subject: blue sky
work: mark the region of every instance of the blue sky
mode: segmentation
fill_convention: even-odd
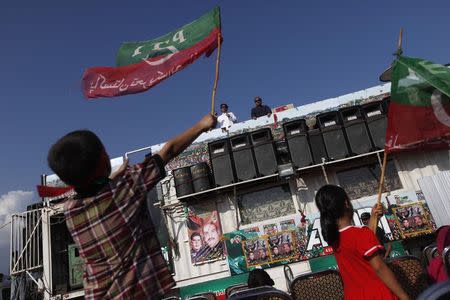
[[[112,157],[120,156],[125,152],[164,141],[186,128],[209,111],[215,64],[213,58],[203,58],[145,93],[90,102],[83,99],[80,87],[80,78],[85,68],[93,66],[114,66],[117,50],[122,42],[155,38],[191,21],[217,5],[221,7],[224,40],[217,103],[226,102],[240,120],[248,119],[254,96],[259,95],[270,106],[292,103],[297,106],[359,90],[378,84],[378,76],[391,62],[400,26],[405,28],[403,47],[405,55],[421,57],[440,63],[450,63],[450,40],[448,36],[450,20],[447,16],[450,4],[442,1],[351,1],[106,1],[2,1],[0,5],[0,56],[3,60],[0,71],[0,136],[2,140],[0,160],[0,224],[13,211],[23,209],[26,204],[38,199],[34,192],[41,173],[50,173],[46,163],[46,157],[49,147],[57,138],[70,131],[82,128],[91,129],[99,135]],[[8,233],[3,229],[0,233],[0,248],[5,247]],[[0,260],[0,272],[7,272],[7,258]]]

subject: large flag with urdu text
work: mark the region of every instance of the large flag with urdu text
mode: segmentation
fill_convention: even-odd
[[[82,79],[83,92],[86,98],[111,97],[142,92],[147,90],[191,63],[203,54],[209,56],[217,46],[221,31],[220,16],[220,11],[218,7],[198,19],[174,31],[153,40],[138,42],[131,42],[125,43],[120,47],[117,57],[117,67],[95,67],[87,69],[84,73]]]
[[[388,116],[388,123],[386,135],[385,152],[393,152],[414,149],[432,149],[449,148],[450,136],[450,68],[421,59],[400,56],[394,63],[392,72],[391,99]]]

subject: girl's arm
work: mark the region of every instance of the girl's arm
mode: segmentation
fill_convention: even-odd
[[[375,271],[377,275],[395,295],[401,299],[399,300],[404,300],[409,299],[409,297],[400,285],[397,280],[390,268],[386,265],[381,255],[377,254],[372,256],[369,261],[372,267]]]

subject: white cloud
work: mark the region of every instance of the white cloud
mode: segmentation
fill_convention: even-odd
[[[16,191],[11,191],[7,193],[0,196],[0,226],[10,221],[12,213],[18,213],[26,211],[26,207],[34,202],[35,194],[30,191],[23,191],[20,190]],[[10,242],[10,225],[7,225],[0,230],[0,253],[3,253],[0,257],[0,273],[9,273],[9,255],[5,255],[10,252],[9,246]]]

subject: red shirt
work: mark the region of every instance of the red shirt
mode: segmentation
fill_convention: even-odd
[[[343,280],[344,288],[344,297],[346,300],[353,299],[363,299],[367,300],[374,299],[398,299],[379,278],[369,262],[369,258],[377,252],[384,249],[379,243],[374,233],[367,227],[348,226],[340,230],[339,241],[339,246],[334,249],[336,258],[341,276]]]

